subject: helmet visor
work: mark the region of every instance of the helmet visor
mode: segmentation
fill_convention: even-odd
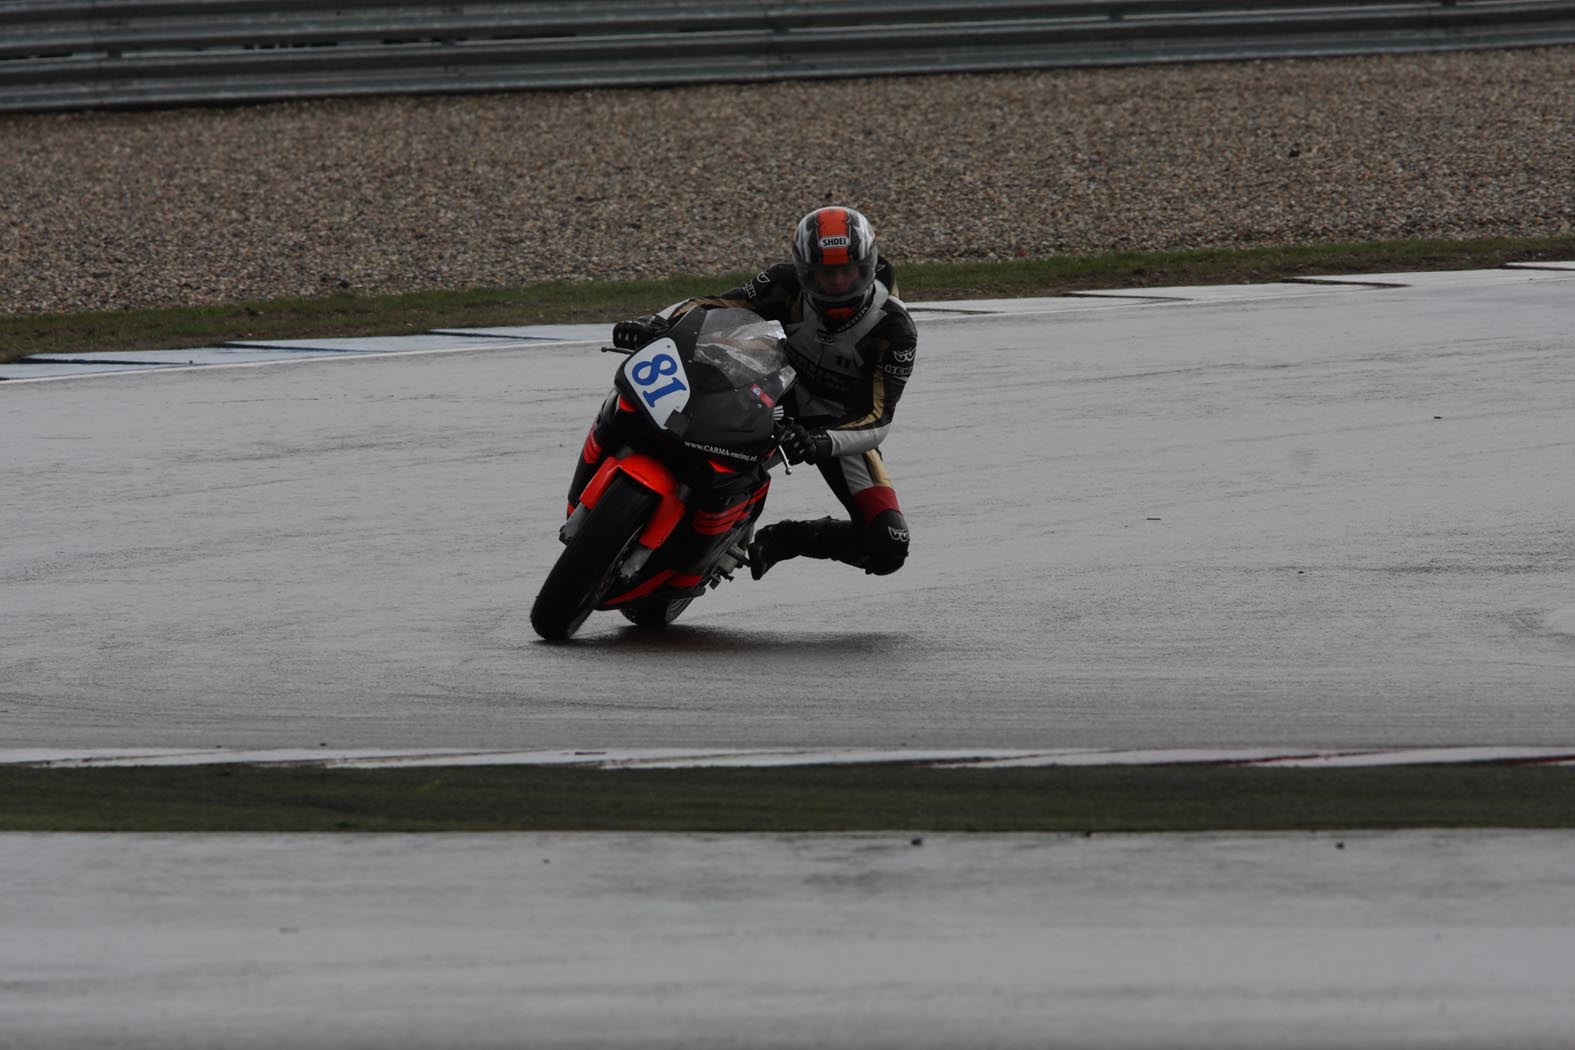
[[[864,282],[863,267],[852,263],[844,265],[811,267],[810,278],[814,291],[826,299],[841,299],[858,295]]]

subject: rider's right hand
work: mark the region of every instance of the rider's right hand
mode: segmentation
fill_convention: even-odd
[[[832,445],[831,439],[823,429],[812,430],[796,422],[787,425],[781,429],[778,435],[779,446],[790,464],[815,463],[830,456]]]
[[[634,350],[659,337],[669,328],[669,322],[660,315],[649,315],[619,322],[613,326],[613,343],[618,349]]]

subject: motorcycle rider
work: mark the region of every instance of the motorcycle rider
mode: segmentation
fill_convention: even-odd
[[[748,548],[752,576],[758,580],[778,562],[799,556],[840,561],[876,575],[888,575],[902,567],[909,550],[909,529],[879,451],[916,360],[916,326],[896,295],[894,269],[878,256],[873,230],[865,216],[851,208],[833,206],[815,210],[801,218],[794,232],[790,261],[772,265],[738,288],[678,304],[668,316],[652,315],[618,323],[613,330],[614,344],[632,351],[661,336],[676,319],[694,309],[741,308],[782,324],[787,337],[787,356],[800,378],[789,394],[781,447],[790,463],[814,463],[849,515],[848,520],[782,521],[759,530]],[[593,453],[588,441],[584,459]]]

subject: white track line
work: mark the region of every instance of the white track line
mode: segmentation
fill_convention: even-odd
[[[1080,749],[1015,750],[1001,749],[945,750],[872,749],[587,749],[583,750],[303,749],[242,750],[236,749],[0,749],[0,765],[58,768],[163,767],[233,764],[351,768],[440,767],[495,765],[538,766],[574,766],[605,769],[758,768],[824,765],[919,765],[934,768],[1007,768],[1092,766],[1225,765],[1271,768],[1341,768],[1435,764],[1575,765],[1575,747],[1483,747],[1344,749],[1266,748],[1128,750]]]

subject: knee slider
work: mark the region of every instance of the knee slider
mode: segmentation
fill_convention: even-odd
[[[876,515],[866,529],[865,536],[867,559],[864,567],[867,574],[887,575],[895,572],[903,566],[908,554],[910,537],[907,523],[900,511],[886,510]]]

